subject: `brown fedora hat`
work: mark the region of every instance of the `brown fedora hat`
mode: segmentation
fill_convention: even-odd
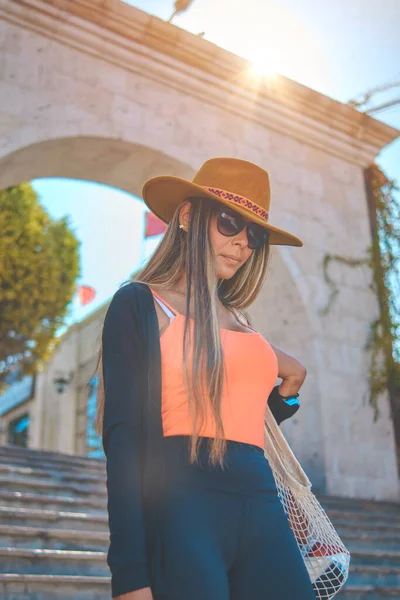
[[[218,201],[230,207],[248,219],[265,227],[270,232],[270,244],[278,245],[303,246],[303,242],[297,237],[268,223],[270,207],[270,186],[268,172],[253,163],[244,160],[233,158],[213,158],[204,163],[191,181],[172,176],[159,176],[149,179],[143,186],[142,195],[146,204],[152,212],[164,222],[169,223],[177,207],[183,202],[191,198],[210,198]]]

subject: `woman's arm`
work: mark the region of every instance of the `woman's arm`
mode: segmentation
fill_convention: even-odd
[[[276,347],[271,344],[272,347],[277,357],[278,363],[278,377],[282,379],[282,382],[279,387],[279,393],[283,396],[287,396],[297,393],[303,384],[306,377],[307,371],[303,364],[299,360]]]
[[[135,308],[135,300],[132,289],[127,285],[119,289],[113,297],[106,313],[102,335],[103,353],[102,363],[105,395],[104,416],[102,440],[106,457],[108,509],[110,536],[110,544],[106,560],[111,572],[112,597],[127,597],[133,600],[151,600],[151,595],[145,548],[145,527],[143,514],[141,480],[142,458],[141,442],[142,436],[142,398],[145,391],[142,360],[143,352],[143,341],[140,337]]]
[[[297,394],[306,376],[306,369],[300,362],[292,356],[271,345],[277,357],[278,363],[278,376],[283,379],[281,384],[274,386],[268,398],[268,405],[279,426],[284,421],[292,417],[300,407],[300,402],[296,399],[292,399],[284,400],[281,396],[288,396]]]

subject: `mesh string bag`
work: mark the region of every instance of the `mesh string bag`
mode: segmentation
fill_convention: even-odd
[[[327,600],[334,597],[343,586],[349,575],[350,553],[343,543],[326,513],[311,490],[311,483],[291,449],[267,404],[265,420],[265,447],[264,454],[268,461],[272,470],[280,500],[304,561],[314,589],[316,598],[320,600]]]

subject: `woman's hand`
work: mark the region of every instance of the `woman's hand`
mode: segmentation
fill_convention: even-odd
[[[307,371],[303,364],[299,360],[276,347],[271,344],[272,347],[277,357],[278,363],[278,376],[283,380],[279,388],[279,394],[286,396],[297,393],[303,384],[306,377]]]
[[[142,588],[142,589],[129,592],[128,593],[116,596],[113,600],[153,600],[152,592],[150,587]]]

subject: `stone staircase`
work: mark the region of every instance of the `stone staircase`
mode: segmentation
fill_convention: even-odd
[[[6,600],[107,600],[111,598],[110,576],[106,560],[109,539],[106,506],[105,465],[103,460],[7,446],[0,448],[0,598]],[[343,600],[400,600],[400,504],[319,496],[320,501],[352,554],[350,575],[344,589],[336,598]]]

